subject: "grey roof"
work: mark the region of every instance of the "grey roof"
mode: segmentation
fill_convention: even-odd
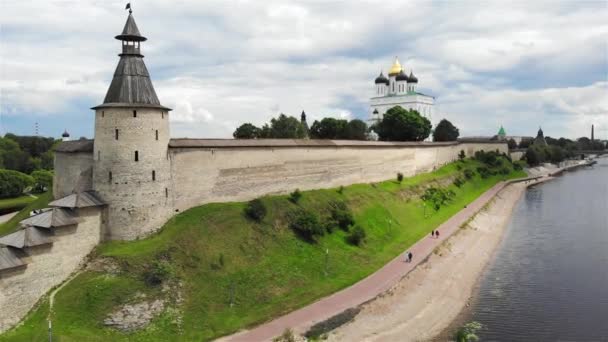
[[[112,80],[102,104],[92,108],[95,109],[110,107],[150,107],[167,110],[171,109],[161,105],[155,91],[151,81],[150,76],[143,60],[143,56],[139,52],[139,45],[131,51],[123,46],[123,50]],[[140,34],[131,13],[129,15],[122,34],[115,37],[120,40],[137,41],[143,41],[147,39]]]
[[[49,228],[66,226],[76,224],[80,222],[76,214],[74,214],[71,210],[67,209],[59,208],[53,208],[44,212],[33,216],[19,222],[23,226],[33,226],[45,228],[49,229]]]
[[[502,143],[503,141],[499,141],[495,139],[492,139],[492,137],[480,136],[476,136],[478,137],[467,137],[457,138],[458,142],[465,143]],[[505,144],[508,142],[504,141]]]
[[[105,104],[120,104],[127,107],[145,105],[149,107],[156,107],[169,110],[168,108],[161,106],[153,86],[147,69],[141,56],[131,55],[123,55],[121,56],[105,98],[103,104],[93,108],[95,109],[105,107]]]
[[[24,228],[15,232],[2,237],[0,237],[0,244],[17,248],[21,249],[26,247],[30,247],[47,244],[53,242],[52,238],[53,234],[51,231],[47,230],[40,229],[32,226],[28,226]]]
[[[10,247],[4,246],[0,246],[0,270],[4,270],[13,268],[21,266],[26,264],[20,257],[22,253]]]
[[[169,148],[236,148],[249,147],[253,148],[260,147],[302,147],[304,146],[313,147],[378,147],[413,146],[424,147],[445,146],[459,144],[456,142],[399,142],[377,141],[347,140],[326,140],[304,139],[192,139],[184,138],[182,139],[171,139],[169,143]]]
[[[130,12],[126,22],[121,34],[115,37],[115,38],[119,40],[138,41],[144,41],[148,39],[141,35],[133,17]]]
[[[68,208],[78,208],[98,206],[102,206],[106,204],[99,196],[95,191],[86,191],[72,194],[67,196],[56,200],[49,203],[49,206],[55,207]]]
[[[54,148],[55,152],[73,153],[80,152],[93,152],[94,142],[92,139],[83,139],[79,140],[67,141],[62,142]]]

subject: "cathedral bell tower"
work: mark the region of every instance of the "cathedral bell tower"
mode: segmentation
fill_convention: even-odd
[[[92,108],[95,112],[95,123],[93,187],[108,204],[104,235],[106,239],[131,239],[148,234],[159,228],[171,214],[170,168],[168,146],[170,137],[169,128],[169,113],[170,109],[160,104],[141,54],[141,44],[147,40],[139,31],[130,9],[129,14],[122,33],[114,37],[121,42],[122,52],[107,93],[102,104]]]

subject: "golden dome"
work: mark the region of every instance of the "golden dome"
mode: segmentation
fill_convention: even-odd
[[[397,57],[396,57],[394,62],[392,66],[389,71],[389,76],[394,76],[398,74],[402,71],[402,67]]]

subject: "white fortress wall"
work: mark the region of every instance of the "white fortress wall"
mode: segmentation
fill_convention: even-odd
[[[92,189],[92,178],[93,156],[92,152],[78,152],[70,153],[55,151],[53,186],[53,195],[55,199],[64,197],[74,192],[83,191]]]
[[[0,333],[17,324],[50,289],[66,280],[69,276],[81,266],[86,257],[101,240],[101,208],[92,207],[78,209],[78,216],[83,220],[79,224],[55,229],[54,243],[29,248],[25,248],[27,265],[17,268],[0,272]]]
[[[400,172],[407,176],[430,171],[457,159],[459,151],[463,150],[469,157],[479,150],[507,152],[507,145],[503,143],[448,143],[443,145],[399,146],[314,146],[264,147],[172,147],[169,151],[171,163],[171,186],[174,209],[181,211],[205,203],[249,200],[267,194],[287,193],[297,189],[304,190],[337,187],[337,186],[382,181],[393,178]]]

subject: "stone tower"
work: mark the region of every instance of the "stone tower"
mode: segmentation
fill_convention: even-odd
[[[108,204],[108,211],[105,220],[105,239],[133,239],[151,232],[159,228],[171,214],[170,197],[170,164],[168,159],[169,129],[169,108],[160,105],[140,50],[140,44],[147,40],[140,33],[130,10],[123,32],[114,38],[122,42],[122,53],[109,88],[102,104],[92,108],[95,112],[95,122],[93,187]]]

